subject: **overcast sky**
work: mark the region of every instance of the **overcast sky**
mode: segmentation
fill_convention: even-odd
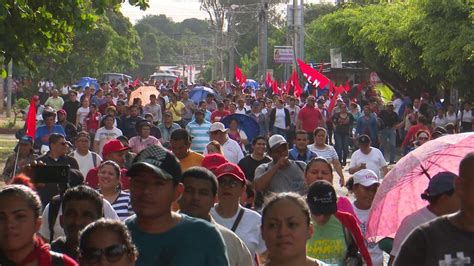
[[[180,22],[188,18],[193,18],[204,19],[209,17],[206,12],[200,10],[200,0],[150,0],[149,3],[150,7],[146,11],[142,11],[137,7],[131,7],[126,0],[121,9],[124,15],[128,17],[133,24],[141,18],[146,15],[155,15],[164,14],[168,17],[170,17],[176,22]],[[313,3],[318,2],[321,0],[305,0],[305,3]],[[256,2],[259,0],[255,0]]]

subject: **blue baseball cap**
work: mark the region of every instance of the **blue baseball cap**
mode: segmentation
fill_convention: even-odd
[[[19,143],[22,144],[28,144],[32,145],[33,143],[33,138],[30,136],[24,135],[26,136],[23,136],[19,139]]]
[[[454,190],[454,181],[456,177],[457,179],[457,175],[451,172],[446,171],[444,172],[440,172],[433,176],[430,181],[428,187],[428,189],[424,192],[426,193],[430,196],[435,196]]]

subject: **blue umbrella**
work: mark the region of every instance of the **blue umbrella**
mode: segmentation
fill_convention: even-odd
[[[74,85],[76,85],[83,88],[88,87],[94,88],[94,91],[97,91],[99,88],[100,87],[98,82],[97,79],[88,77],[81,77],[77,83]]]
[[[233,114],[225,117],[220,121],[227,127],[225,128],[229,128],[230,124],[230,121],[235,119],[238,123],[238,128],[244,131],[247,136],[249,143],[251,143],[254,138],[260,135],[260,129],[258,124],[256,120],[251,117],[247,115],[241,114]]]
[[[209,94],[213,94],[216,92],[212,89],[207,87],[201,86],[196,86],[189,91],[189,98],[194,101],[195,105],[199,103],[199,101],[204,100],[207,96]]]
[[[247,79],[245,85],[245,87],[251,87],[255,90],[259,89],[259,83],[256,81],[252,79]]]

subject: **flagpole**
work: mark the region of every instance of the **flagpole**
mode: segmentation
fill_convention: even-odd
[[[19,148],[20,148],[18,144],[17,148],[16,157],[14,166],[12,178],[15,177],[16,173],[16,168],[17,168],[19,153]]]

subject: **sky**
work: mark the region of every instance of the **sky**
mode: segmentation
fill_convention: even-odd
[[[137,7],[131,7],[126,0],[121,9],[123,14],[130,19],[130,21],[134,24],[140,19],[146,15],[155,15],[164,14],[168,17],[170,17],[176,22],[180,22],[188,18],[193,18],[204,19],[208,18],[208,14],[200,9],[200,0],[150,0],[149,3],[150,7],[146,11],[142,11]],[[303,0],[307,3],[312,3],[319,2],[322,0]],[[259,0],[255,0],[256,2]]]

